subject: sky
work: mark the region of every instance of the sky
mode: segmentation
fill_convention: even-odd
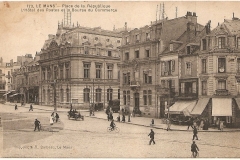
[[[169,19],[176,18],[176,6],[177,8],[177,17],[181,17],[186,15],[187,11],[196,12],[198,19],[198,23],[204,25],[211,19],[211,29],[217,26],[218,22],[221,23],[226,19],[231,19],[233,16],[233,11],[235,16],[240,18],[240,9],[239,11],[240,2],[235,1],[229,2],[207,1],[166,1],[168,2],[160,1],[134,1],[130,2],[124,1],[107,1],[90,1],[86,2],[82,1],[69,2],[57,1],[26,1],[24,2],[12,1],[0,2],[0,57],[3,57],[4,62],[9,62],[12,58],[15,62],[18,56],[29,54],[35,55],[36,51],[39,52],[43,46],[44,42],[48,37],[49,34],[56,34],[58,23],[64,19],[64,13],[61,9],[78,9],[78,11],[72,12],[71,20],[76,27],[77,21],[81,26],[90,27],[101,27],[102,29],[113,30],[113,27],[118,28],[123,28],[126,21],[129,28],[138,28],[146,25],[150,25],[151,21],[156,21],[156,14],[159,20],[159,14],[160,4],[165,6],[165,16]],[[103,7],[110,7],[111,12],[96,12],[93,5],[102,7],[99,9],[104,9]],[[43,9],[43,12],[38,12],[38,9]],[[86,12],[80,11],[80,9],[86,9]],[[48,7],[43,7],[44,5],[48,5]]]

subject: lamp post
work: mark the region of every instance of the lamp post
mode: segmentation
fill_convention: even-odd
[[[57,111],[56,102],[56,79],[54,79],[54,80],[51,84],[52,88],[53,86],[54,96],[54,111]]]

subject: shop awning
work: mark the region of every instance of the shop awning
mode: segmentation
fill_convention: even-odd
[[[206,107],[207,103],[208,105],[209,99],[210,98],[202,98],[200,99],[199,99],[196,105],[193,110],[192,109],[191,115],[201,115],[203,111]]]
[[[230,98],[212,98],[212,116],[232,116],[232,99]]]
[[[239,109],[240,109],[240,98],[235,98],[237,104]]]
[[[182,114],[182,112],[185,116],[190,115],[190,113],[196,104],[196,101],[178,101],[174,103],[169,109],[169,114]]]

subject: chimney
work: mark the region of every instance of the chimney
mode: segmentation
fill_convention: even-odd
[[[127,22],[125,22],[125,31],[127,31]]]
[[[233,13],[233,20],[234,18],[234,11]]]

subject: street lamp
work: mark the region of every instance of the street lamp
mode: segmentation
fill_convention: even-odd
[[[56,102],[56,79],[54,79],[54,80],[51,84],[52,88],[53,86],[54,96],[54,111],[57,111]]]

